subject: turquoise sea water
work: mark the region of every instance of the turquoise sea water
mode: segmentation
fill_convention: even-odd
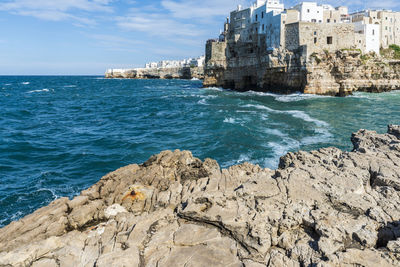
[[[100,77],[4,77],[0,78],[0,227],[7,224],[62,196],[71,197],[95,183],[105,174],[127,164],[144,162],[152,155],[166,149],[182,149],[191,150],[195,156],[203,159],[207,157],[214,158],[224,167],[247,161],[269,168],[277,168],[279,157],[290,151],[318,149],[322,147],[333,146],[348,150],[352,148],[350,140],[351,133],[361,128],[385,132],[387,123],[400,124],[400,92],[377,94],[362,93],[346,98],[311,96],[297,94],[285,96],[252,92],[240,93],[217,88],[203,89],[200,81],[163,80],[107,80]]]

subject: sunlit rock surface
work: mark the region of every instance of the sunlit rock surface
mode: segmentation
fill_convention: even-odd
[[[129,165],[105,176],[96,184],[73,199],[62,198],[20,220],[0,229],[0,266],[352,266],[400,266],[400,126],[389,126],[387,135],[361,129],[351,137],[354,147],[354,152],[345,152],[335,148],[325,148],[318,151],[290,153],[281,158],[279,170],[266,169],[247,163],[221,170],[216,161],[207,159],[202,162],[187,151],[165,151],[152,157],[141,165]]]

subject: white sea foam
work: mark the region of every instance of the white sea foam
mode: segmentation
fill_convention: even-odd
[[[332,139],[333,135],[330,133],[328,129],[320,128],[316,128],[315,131],[316,135],[312,136],[308,136],[301,139],[301,144],[304,145],[309,145],[328,142]]]
[[[232,166],[246,162],[251,162],[250,157],[250,155],[246,154],[240,154],[239,158],[236,160],[232,160],[228,162],[225,165],[224,163],[224,167],[227,167]]]
[[[199,81],[199,79],[194,77],[194,78],[191,79],[191,81]]]
[[[276,101],[283,102],[295,102],[310,99],[328,98],[332,96],[325,96],[308,94],[296,93],[297,94],[283,95],[276,95],[274,96]]]
[[[233,124],[237,122],[236,121],[234,118],[225,118],[223,122],[225,123],[229,123]]]
[[[294,110],[292,111],[285,111],[285,113],[287,113],[293,116],[293,117],[301,119],[308,122],[311,122],[319,126],[324,127],[328,127],[329,125],[329,124],[325,122],[311,117],[303,111]]]
[[[241,107],[250,108],[254,108],[268,111],[272,113],[281,114],[288,114],[296,118],[298,118],[308,122],[312,122],[318,126],[324,127],[328,127],[330,125],[329,124],[323,121],[313,118],[306,113],[302,111],[296,110],[275,110],[263,105],[257,104],[248,104]]]
[[[281,137],[285,137],[288,135],[286,134],[285,134],[279,130],[277,129],[267,129],[269,128],[263,130],[266,134],[273,135]]]
[[[223,91],[224,89],[216,87],[208,87],[204,89],[206,90],[210,90],[219,91]]]
[[[74,88],[78,86],[75,85],[65,85],[64,88]]]
[[[25,85],[29,85],[31,83],[29,82],[23,82],[20,84]]]
[[[279,112],[279,111],[271,109],[271,108],[258,104],[247,104],[241,107],[248,108],[254,108],[262,110],[266,110],[272,112]]]
[[[59,198],[60,197],[56,194],[54,189],[45,188],[41,188],[36,191],[38,192],[50,192],[52,194],[52,198],[55,199]]]
[[[202,99],[197,102],[197,103],[203,105],[210,105],[208,104],[207,103],[206,99]]]
[[[48,89],[44,88],[46,89],[36,90],[28,91],[27,93],[43,92],[49,92],[49,89]]]
[[[275,100],[281,102],[294,102],[308,99],[321,98],[327,98],[332,96],[326,96],[310,94],[304,94],[300,92],[297,92],[292,94],[282,95],[284,94],[279,94],[264,92],[249,91],[245,94],[252,95],[263,96],[267,96],[274,97]]]

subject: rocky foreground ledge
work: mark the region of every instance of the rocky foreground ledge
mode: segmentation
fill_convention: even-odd
[[[221,170],[216,161],[209,159],[202,162],[186,151],[165,151],[151,158],[142,165],[129,165],[105,176],[96,184],[73,199],[62,198],[20,220],[0,229],[0,266],[247,266],[400,266],[400,126],[389,126],[388,134],[381,135],[371,131],[361,130],[352,136],[354,152],[345,152],[335,148],[325,148],[318,151],[290,153],[281,158],[279,170],[264,169],[248,163]]]

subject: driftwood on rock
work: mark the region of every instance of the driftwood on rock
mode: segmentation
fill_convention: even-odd
[[[0,266],[352,266],[400,266],[400,172],[400,126],[390,126],[387,134],[361,130],[351,136],[355,151],[345,152],[335,148],[324,148],[317,151],[290,153],[281,158],[279,170],[271,170],[247,163],[221,170],[216,161],[207,159],[202,162],[187,151],[165,151],[152,157],[141,165],[129,165],[104,176],[99,182],[73,199],[61,198],[18,221],[0,229]]]

